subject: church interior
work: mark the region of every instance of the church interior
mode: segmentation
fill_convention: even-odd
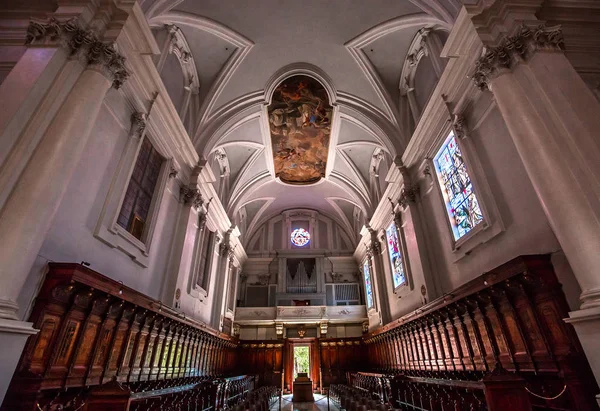
[[[0,411],[136,411],[403,410],[420,411],[475,410],[600,410],[600,2],[596,0],[3,0],[0,5]]]

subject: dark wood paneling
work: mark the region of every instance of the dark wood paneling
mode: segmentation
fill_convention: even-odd
[[[333,384],[346,383],[346,373],[349,371],[361,370],[365,365],[362,360],[365,347],[362,342],[362,338],[322,338],[318,340],[320,355],[320,364],[322,387],[326,388]]]
[[[284,366],[283,361],[285,340],[250,340],[248,341],[240,341],[239,348],[239,364],[238,371],[250,374],[257,375],[259,386],[274,386],[281,388],[283,384]]]

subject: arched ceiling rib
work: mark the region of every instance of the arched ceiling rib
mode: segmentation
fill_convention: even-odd
[[[335,219],[356,241],[357,224],[372,213],[386,184],[380,174],[389,168],[394,157],[401,154],[409,139],[401,127],[395,93],[406,52],[416,31],[421,27],[435,25],[449,28],[458,11],[458,0],[369,0],[347,0],[341,8],[338,2],[319,2],[317,7],[294,1],[262,0],[258,2],[227,0],[227,7],[223,7],[223,0],[144,0],[142,6],[152,26],[174,24],[182,29],[193,52],[203,91],[195,129],[190,136],[201,157],[220,173],[215,173],[222,201],[229,214],[248,232],[255,229],[260,220],[290,208],[308,208],[317,210]],[[313,186],[291,186],[275,181],[270,137],[266,115],[271,90],[283,79],[297,73],[313,76],[322,83],[330,94],[336,123],[332,132],[326,177]]]

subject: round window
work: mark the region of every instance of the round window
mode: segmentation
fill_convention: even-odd
[[[293,245],[300,247],[306,246],[310,241],[310,236],[309,232],[302,228],[298,228],[293,231],[291,235],[291,241]]]

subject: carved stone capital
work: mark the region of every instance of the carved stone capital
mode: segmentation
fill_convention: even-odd
[[[489,88],[490,81],[502,74],[512,70],[515,66],[528,59],[538,50],[555,51],[563,50],[564,44],[563,35],[560,26],[548,27],[543,24],[533,28],[522,25],[517,35],[505,37],[498,46],[489,48],[485,54],[477,61],[474,74],[472,76],[475,85],[482,90]]]
[[[381,246],[378,240],[373,240],[367,245],[366,249],[366,253],[369,258],[371,258],[376,255],[380,254],[381,250]]]
[[[180,189],[180,201],[186,204],[192,204],[193,207],[198,208],[202,207],[203,203],[203,199],[200,191],[196,188],[188,187],[183,185]]]
[[[233,253],[233,249],[228,242],[224,241],[219,246],[219,253],[221,257],[226,258],[231,258]]]
[[[96,40],[84,52],[88,65],[89,65],[98,70],[108,79],[112,82],[112,86],[116,89],[120,88],[129,76],[129,73],[125,67],[125,57],[116,51],[113,44],[109,44]]]
[[[208,218],[207,217],[207,213],[205,212],[200,212],[198,216],[198,227],[200,231],[204,230],[205,229]]]
[[[455,134],[457,138],[462,140],[463,139],[467,136],[467,127],[465,118],[461,115],[455,115],[453,119],[453,127]]]
[[[139,112],[133,112],[131,116],[131,123],[130,136],[137,138],[141,138],[145,130],[147,122],[147,117],[145,113]]]
[[[120,88],[128,77],[129,73],[125,67],[125,58],[116,51],[113,44],[102,42],[93,31],[84,29],[78,26],[75,19],[71,19],[62,22],[53,17],[46,20],[31,20],[27,30],[26,45],[32,45],[57,43],[66,48],[70,56],[77,56],[86,64],[102,73],[112,82],[112,86],[116,89]]]
[[[412,185],[414,184],[406,185],[401,190],[400,198],[399,196],[398,202],[403,208],[407,207],[410,203],[414,203],[420,191],[419,185]]]

